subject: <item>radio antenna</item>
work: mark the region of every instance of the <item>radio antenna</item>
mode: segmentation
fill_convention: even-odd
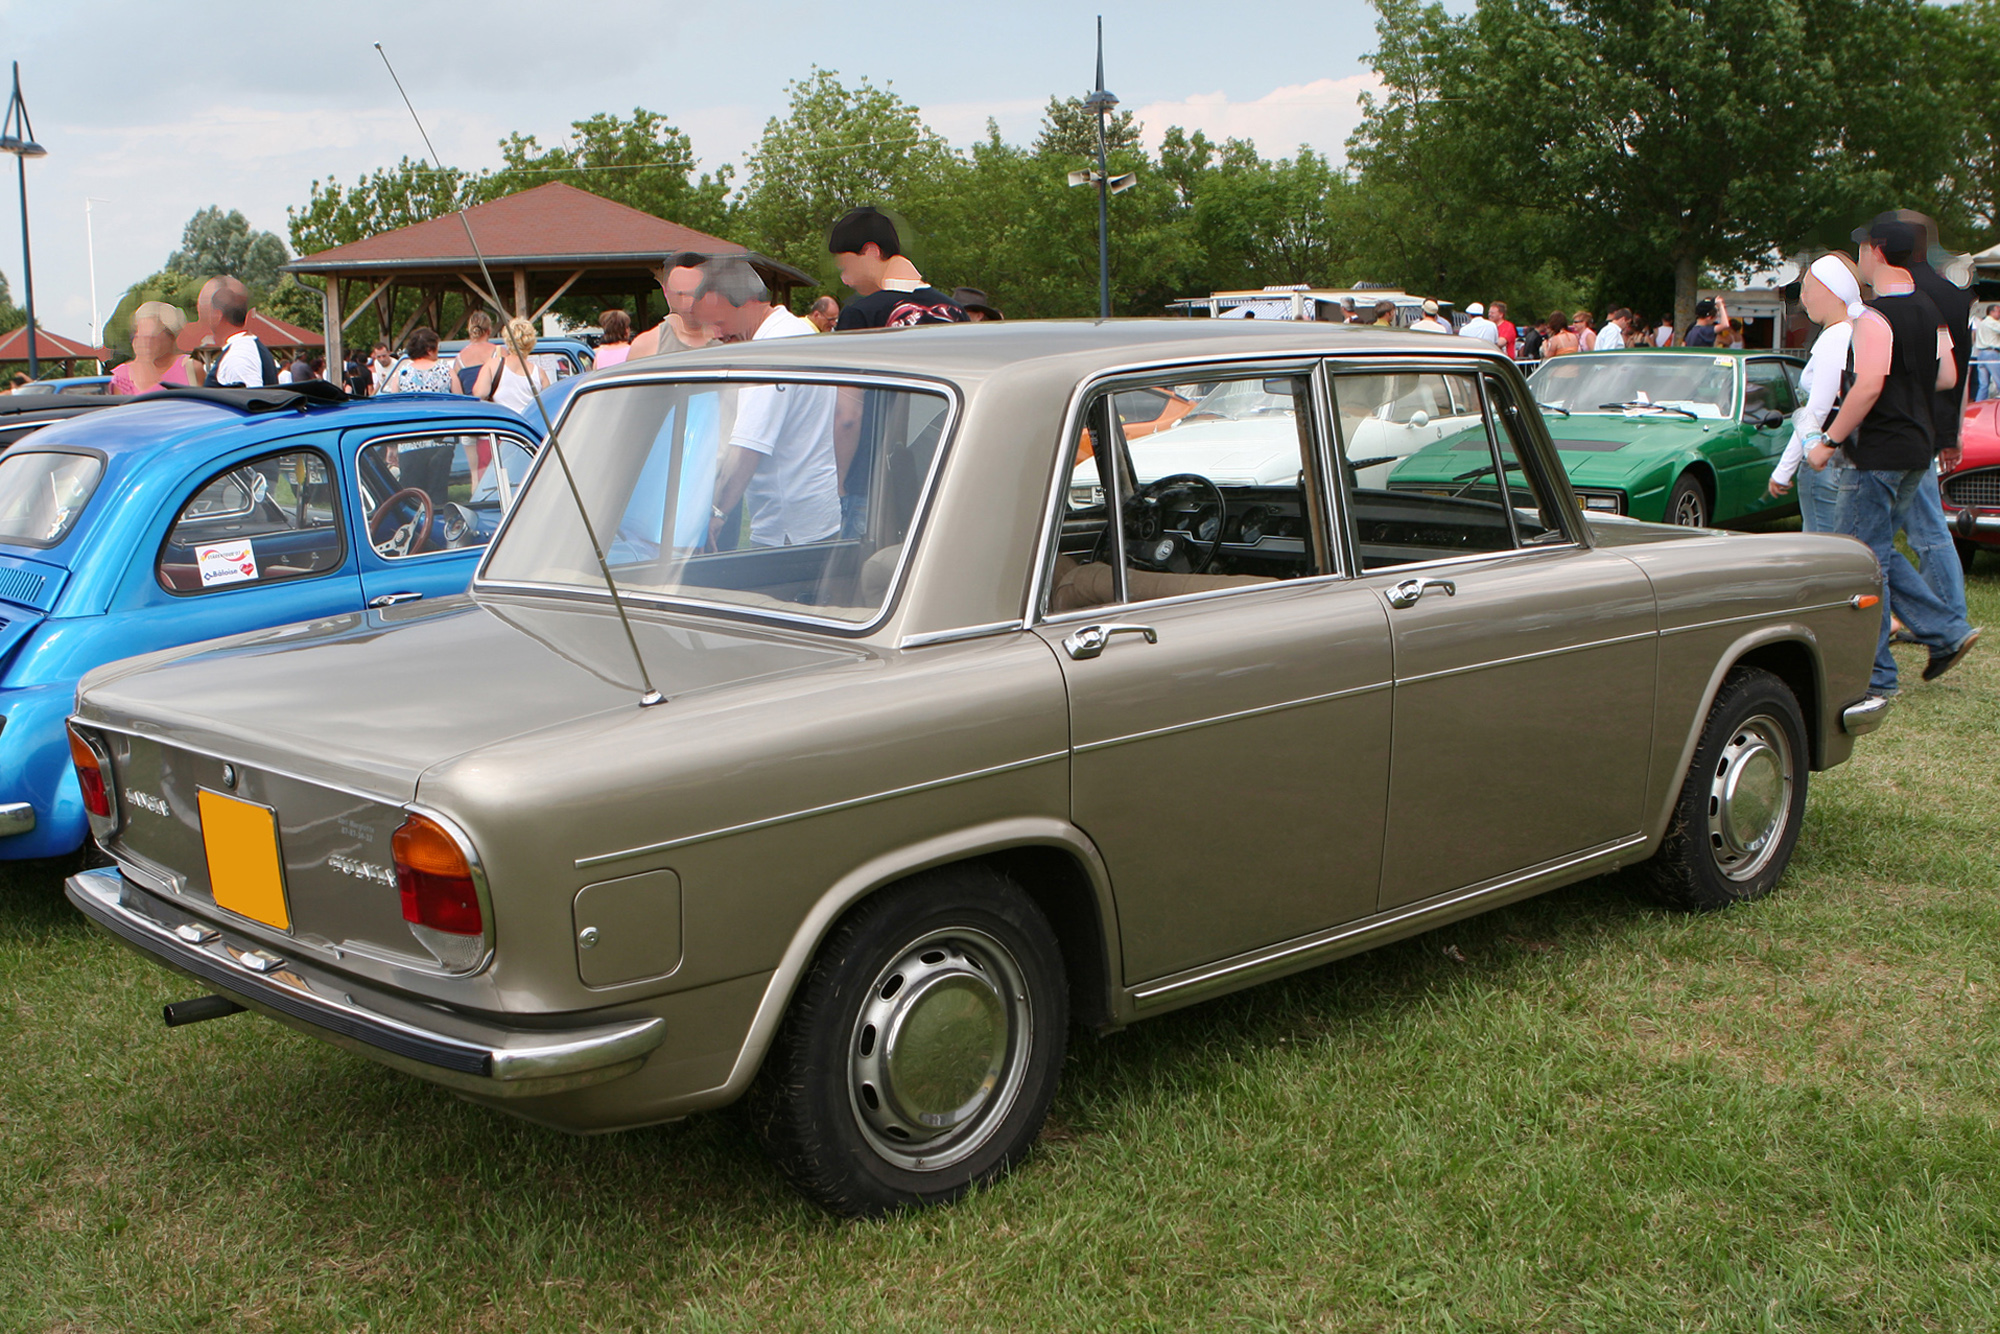
[[[568,461],[546,407],[538,393],[533,397],[547,433],[547,443],[560,467],[637,666],[642,688],[639,704],[645,708],[665,702],[666,697],[652,683],[628,615],[601,544],[595,532]],[[444,169],[427,132],[380,41],[373,43],[416,125],[435,169],[444,176]],[[471,228],[462,202],[457,215],[489,292],[498,290]],[[503,331],[507,346],[528,370],[532,387],[533,366],[528,362],[528,350]],[[504,371],[504,358],[495,372],[496,380]]]

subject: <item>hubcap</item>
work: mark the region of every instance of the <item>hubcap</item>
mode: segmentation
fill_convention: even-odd
[[[985,1144],[1018,1095],[1032,1041],[1032,1013],[1020,967],[1006,947],[980,931],[957,929],[928,934],[906,946],[872,983],[855,1022],[849,1053],[849,1099],[860,1127],[879,1154],[908,1169],[937,1169],[961,1160]]]
[[[1795,778],[1791,748],[1784,727],[1773,717],[1759,715],[1743,723],[1725,746],[1712,778],[1708,806],[1708,838],[1718,867],[1730,880],[1745,881],[1755,878],[1767,867],[1782,842],[1789,816]]]
[[[1683,493],[1678,499],[1671,521],[1679,526],[1701,527],[1705,525],[1702,497],[1697,492],[1689,491]]]

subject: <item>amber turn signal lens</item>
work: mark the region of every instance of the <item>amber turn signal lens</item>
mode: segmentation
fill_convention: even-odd
[[[103,819],[111,816],[111,808],[105,777],[97,754],[93,747],[71,726],[68,733],[69,743],[85,806],[89,814]]]
[[[439,823],[412,813],[392,836],[392,856],[396,871],[403,919],[413,924],[452,934],[477,936],[483,933],[483,919],[471,868],[458,842]]]
[[[1851,599],[1852,605],[1859,610],[1866,610],[1879,605],[1881,600],[1879,595],[1866,594],[1864,595],[1857,595]]]

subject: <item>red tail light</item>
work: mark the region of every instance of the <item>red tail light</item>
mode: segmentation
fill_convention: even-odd
[[[104,773],[97,752],[72,726],[69,730],[69,742],[86,809],[90,815],[106,819],[112,815],[111,806]]]
[[[410,923],[450,934],[473,936],[483,935],[483,919],[471,868],[458,842],[441,825],[421,815],[411,814],[392,837],[392,853],[401,899],[402,916]]]

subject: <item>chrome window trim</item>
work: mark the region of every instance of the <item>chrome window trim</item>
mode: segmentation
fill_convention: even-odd
[[[540,443],[527,438],[506,424],[497,422],[485,428],[462,428],[450,431],[435,430],[429,431],[416,430],[359,439],[354,448],[354,477],[356,502],[362,501],[361,452],[367,449],[413,439],[434,439],[447,434],[491,434],[516,440],[530,456],[532,474],[533,462],[540,452]],[[388,556],[376,550],[368,529],[368,515],[365,507],[355,510],[363,525],[363,537],[368,539],[368,549],[380,560],[394,568],[400,568],[412,561],[421,561],[442,556],[462,555],[466,548],[455,548],[401,556]],[[522,483],[513,489],[516,497],[528,479],[524,476]],[[497,539],[500,531],[497,527],[493,536],[486,545]]]
[[[1526,411],[1515,397],[1511,405],[1522,420],[1529,439],[1524,442],[1536,458],[1522,457],[1522,461],[1541,473],[1541,480],[1555,490],[1554,503],[1568,527],[1562,543],[1517,544],[1518,550],[1543,550],[1590,546],[1581,503],[1551,437],[1547,436],[1545,420],[1539,435],[1525,421]],[[1487,409],[1489,434],[1497,447],[1498,433],[1502,428],[1495,418],[1490,403]],[[1481,374],[1480,389],[1483,403],[1487,401],[1488,385],[1492,376]],[[1514,507],[1509,504],[1510,524],[1517,524]],[[1530,498],[1533,498],[1533,472],[1523,469],[1530,479]],[[1539,420],[1540,412],[1537,407],[1535,414]]]
[[[1023,621],[1015,619],[979,625],[907,635],[899,641],[897,647],[904,650],[961,642],[1002,635],[1024,629]]]
[[[1052,475],[1047,491],[1034,562],[1026,590],[1023,620],[1030,627],[1059,618],[1067,619],[1070,613],[1048,613],[1046,603],[1068,491],[1068,478],[1074,466],[1068,446],[1077,438],[1085,407],[1098,392],[1117,393],[1121,382],[1132,389],[1156,382],[1161,373],[1221,370],[1225,378],[1242,378],[1243,372],[1267,367],[1267,374],[1309,376],[1327,355],[1323,350],[1299,353],[1170,358],[1119,365],[1092,374],[1071,390],[1057,441]],[[1115,602],[1093,610],[1100,615],[1112,607],[1141,604]],[[1122,558],[1117,566],[1119,588],[1123,587]],[[1243,590],[1225,589],[1212,592],[1234,592]]]
[[[1037,624],[1051,626],[1062,626],[1102,619],[1122,609],[1170,607],[1228,597],[1271,593],[1279,590],[1350,583],[1349,577],[1341,574],[1325,574],[1242,586],[1200,590],[1153,599],[1102,604],[1095,607],[1068,610],[1045,614]]]
[[[732,619],[797,628],[849,638],[863,638],[875,633],[894,616],[917,548],[927,533],[932,506],[963,415],[964,401],[960,387],[949,379],[863,371],[764,370],[733,368],[679,372],[664,367],[585,386],[571,394],[549,428],[549,437],[536,452],[534,464],[516,491],[516,500],[486,546],[467,591],[503,591],[538,596],[557,594],[609,605],[612,599],[607,589],[488,578],[487,569],[520,509],[520,499],[536,482],[546,461],[557,452],[548,442],[558,439],[562,426],[584,395],[639,385],[709,382],[752,385],[777,381],[864,388],[897,388],[940,395],[946,400],[946,414],[935,453],[912,514],[895,569],[876,615],[866,622],[847,621],[643,591],[617,587],[622,600],[707,615],[726,611]]]
[[[1069,759],[1072,751],[1065,749],[914,784],[663,841],[638,847],[574,859],[574,867],[581,870],[814,817],[1040,765]]]

